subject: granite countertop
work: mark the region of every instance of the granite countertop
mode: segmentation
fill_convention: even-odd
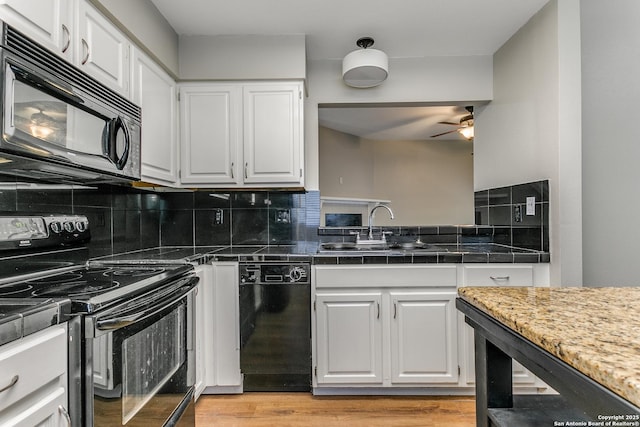
[[[640,317],[637,310],[640,305],[640,288],[593,288],[465,287],[458,290],[460,297],[506,326],[635,405],[640,407]]]

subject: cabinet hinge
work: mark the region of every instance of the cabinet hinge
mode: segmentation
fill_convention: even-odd
[[[317,379],[317,366],[314,366],[314,375]]]
[[[459,377],[461,373],[461,369],[459,365],[458,367],[458,375]]]
[[[299,99],[302,100],[302,91],[299,91]]]
[[[316,311],[316,300],[314,300],[313,303],[313,310]]]
[[[304,169],[300,168],[300,178],[304,177],[303,176],[303,170]]]
[[[181,95],[179,90],[177,93],[177,100],[179,103],[181,99]]]

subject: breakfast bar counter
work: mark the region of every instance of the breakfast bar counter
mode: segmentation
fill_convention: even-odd
[[[470,287],[459,289],[458,308],[465,316],[466,322],[475,329],[475,344],[477,425],[543,425],[560,426],[579,425],[640,426],[640,318],[638,310],[640,306],[640,288],[595,288]],[[513,396],[511,378],[511,359],[515,359],[560,393],[558,396]]]

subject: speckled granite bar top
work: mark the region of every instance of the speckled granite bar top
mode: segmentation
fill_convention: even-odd
[[[466,287],[458,289],[459,296],[466,301],[607,388],[640,407],[640,288],[596,288]]]

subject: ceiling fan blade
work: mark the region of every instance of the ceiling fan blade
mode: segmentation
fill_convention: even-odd
[[[438,123],[438,124],[442,124],[458,126],[460,125],[460,123],[446,122],[441,121],[439,122]]]
[[[452,133],[457,132],[458,129],[454,129],[456,130],[453,130],[437,134],[433,135],[431,135],[431,138],[433,138],[448,134]]]

